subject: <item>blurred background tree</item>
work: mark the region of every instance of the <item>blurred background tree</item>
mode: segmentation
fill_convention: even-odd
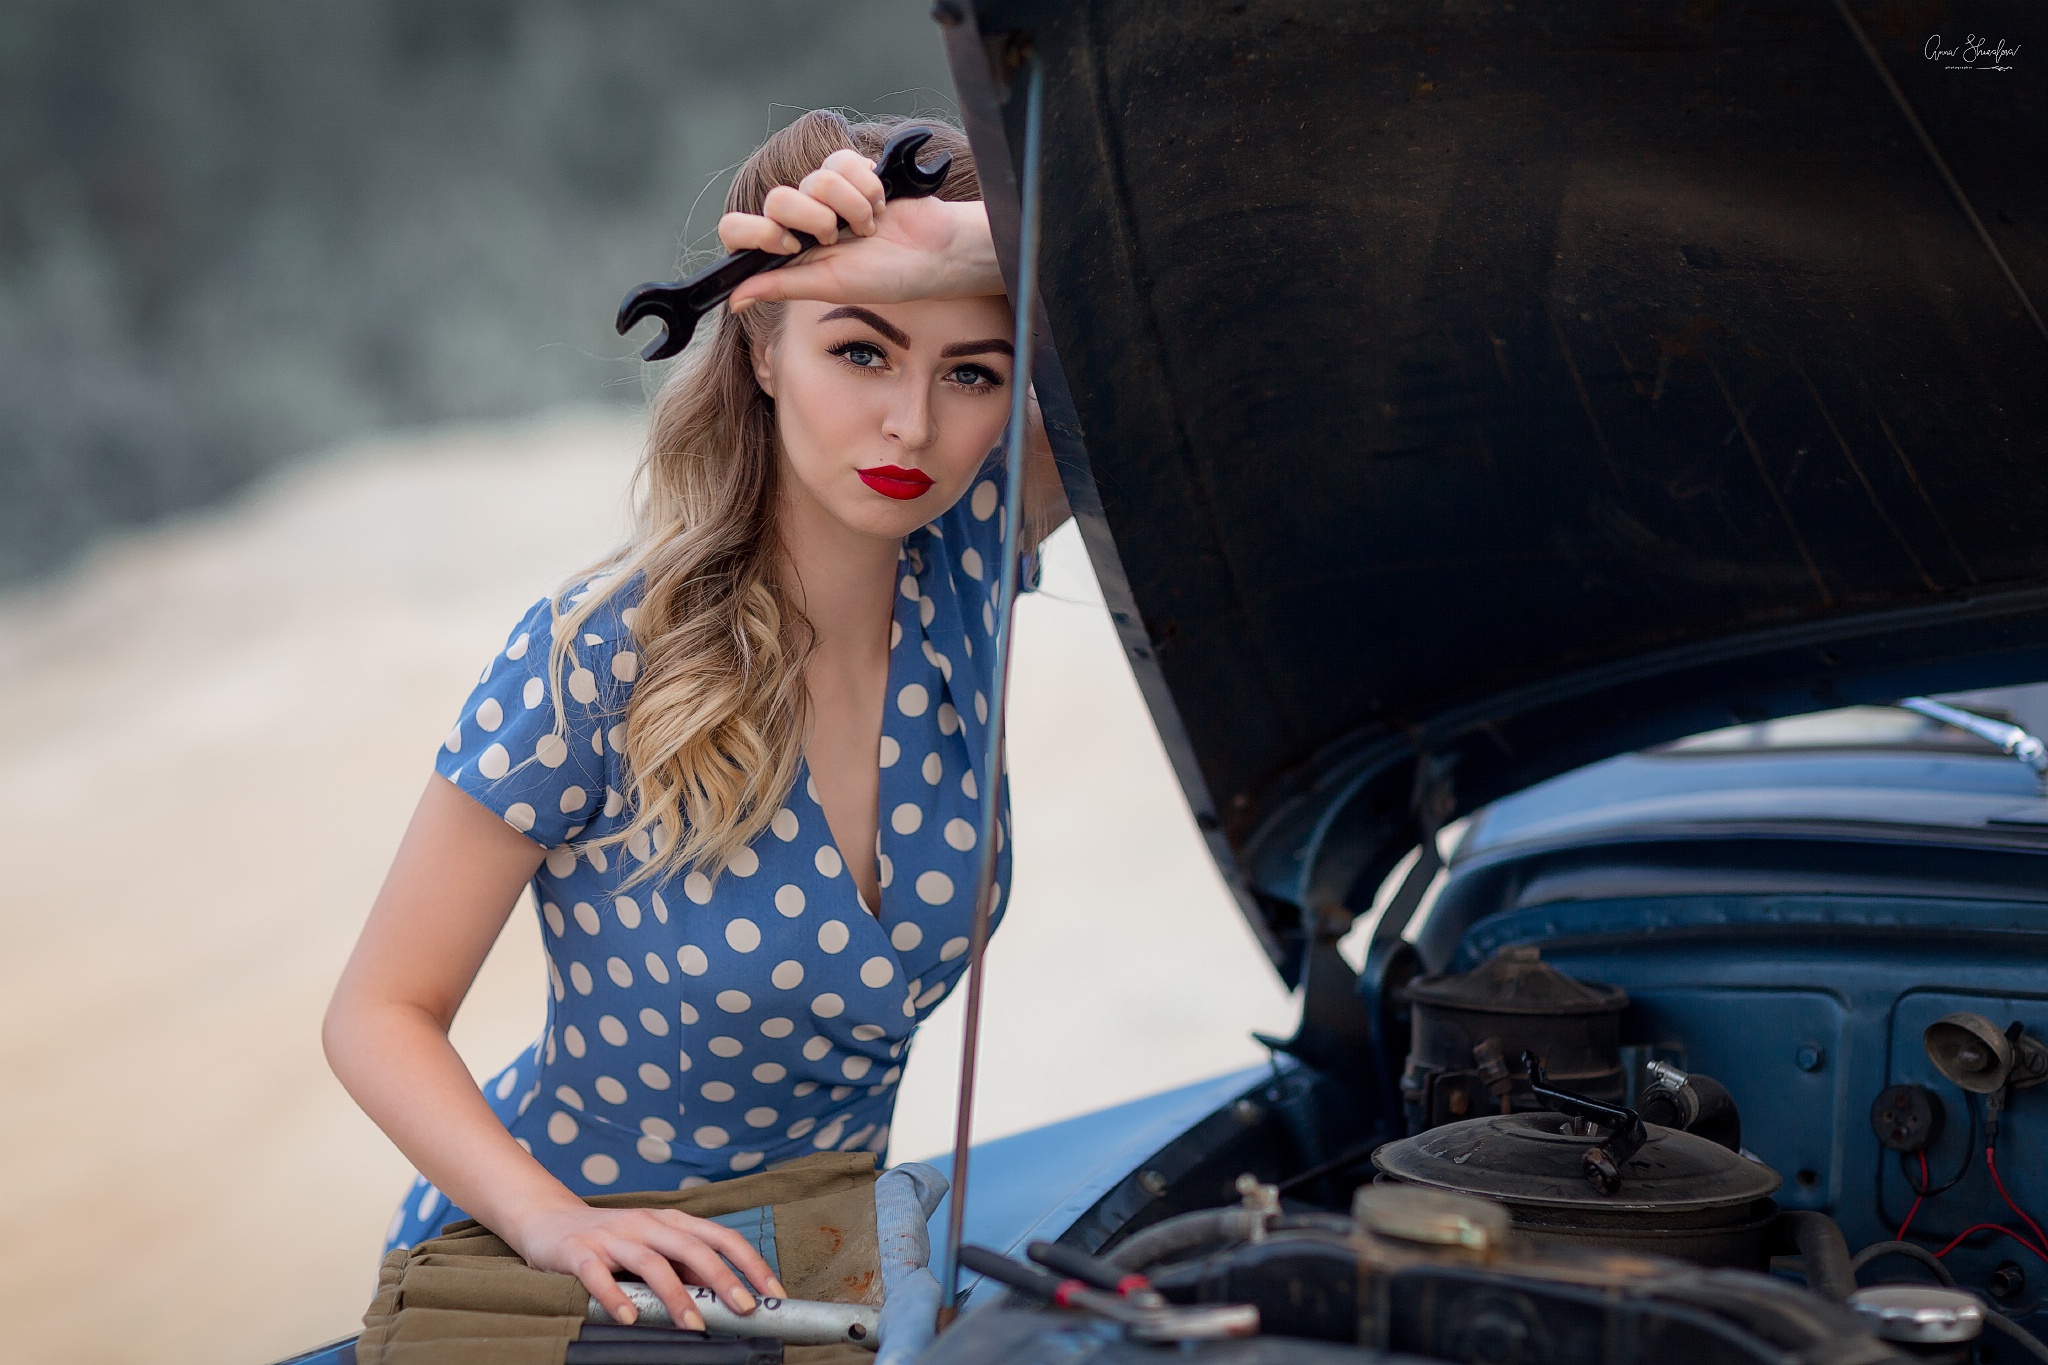
[[[603,0],[571,5],[544,0],[180,0],[12,0],[0,8],[0,586],[64,564],[102,532],[215,501],[281,461],[367,431],[483,417],[511,418],[560,404],[641,400],[637,348],[611,333],[613,307],[628,286],[672,273],[689,249],[712,247],[725,170],[802,109],[828,105],[896,113],[950,111],[949,81],[924,0],[831,4],[810,0]]]

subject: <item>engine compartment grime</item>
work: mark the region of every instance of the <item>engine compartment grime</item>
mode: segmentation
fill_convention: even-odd
[[[1497,1201],[1411,1185],[1369,1184],[1359,1188],[1351,1216],[1252,1212],[1272,1188],[1248,1188],[1241,1218],[1226,1221],[1202,1211],[1154,1227],[1108,1257],[1098,1283],[1123,1282],[1183,1308],[1203,1306],[1255,1313],[1263,1353],[1250,1353],[1246,1342],[1183,1341],[1180,1350],[1212,1360],[1319,1360],[1340,1345],[1347,1360],[1415,1359],[1555,1365],[1589,1361],[1855,1365],[1900,1359],[1854,1312],[1784,1281],[1742,1271],[1707,1268],[1663,1256],[1558,1244],[1529,1236]],[[942,1337],[929,1358],[935,1365],[964,1365],[982,1361],[1117,1360],[1139,1339],[1109,1331],[1116,1315],[1049,1314],[1007,1298],[979,1309]],[[1076,1301],[1055,1286],[1031,1292],[1027,1269],[999,1277],[1069,1311]],[[983,1253],[976,1263],[987,1267],[1002,1259]]]
[[[1074,1296],[1020,1287],[969,1314],[936,1345],[934,1365],[1000,1360],[1115,1361],[1170,1341],[1210,1361],[1418,1360],[1523,1365],[1779,1362],[1825,1365],[1916,1359],[1976,1365],[2040,1348],[2004,1305],[2030,1303],[2029,1265],[2009,1259],[1973,1285],[1958,1283],[1944,1247],[1865,1236],[1856,1257],[1812,1168],[1777,1169],[1743,1146],[1743,1098],[1762,1110],[1760,1146],[1785,1149],[1772,1073],[1738,1066],[1734,1087],[1686,1066],[1688,1052],[1725,1059],[1726,1016],[1697,1016],[1694,1032],[1671,1031],[1668,1013],[1636,1014],[1634,989],[1578,979],[1529,946],[1511,946],[1464,973],[1421,977],[1405,987],[1408,1033],[1400,1090],[1406,1135],[1361,1118],[1359,1078],[1297,1060],[1231,1103],[1150,1160],[1036,1260],[1095,1286],[1139,1285],[1161,1321],[1125,1322],[1137,1307],[1090,1315]],[[1926,1202],[1980,1176],[2019,1210],[1991,1164],[2013,1097],[2045,1074],[2028,1031],[1944,1000],[1926,1002],[1925,1054],[1940,1077],[1964,1088],[1945,1102],[1924,1084],[1879,1086],[1854,1105],[1885,1165],[1896,1161],[1917,1201],[1883,1228],[1907,1234]],[[1943,1107],[1962,1106],[1946,1134],[1986,1148],[1940,1183],[1923,1159],[1944,1138]],[[1827,1049],[1803,1030],[1781,1045],[1787,1075],[1826,1075]],[[1175,1309],[1226,1310],[1240,1337],[1173,1327]]]

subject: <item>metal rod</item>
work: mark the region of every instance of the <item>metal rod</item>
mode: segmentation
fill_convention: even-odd
[[[1006,456],[1006,489],[1002,520],[1003,549],[992,672],[994,691],[986,724],[978,874],[975,883],[952,1169],[945,1269],[939,1327],[948,1326],[958,1310],[960,1258],[969,1183],[969,1158],[983,988],[983,963],[993,907],[1003,786],[1003,737],[1007,706],[1013,620],[1020,570],[1033,317],[1039,224],[1039,181],[1043,66],[1033,52],[1026,99],[1017,280],[1014,298],[1014,363]]]
[[[1908,710],[1976,736],[2029,766],[2042,782],[2044,795],[2048,795],[2048,743],[2019,726],[2000,722],[1923,697],[1909,697],[1894,703],[1897,707]]]

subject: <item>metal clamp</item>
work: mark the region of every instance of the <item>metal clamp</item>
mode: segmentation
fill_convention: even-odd
[[[1649,1136],[1640,1116],[1631,1108],[1610,1105],[1578,1094],[1549,1087],[1541,1060],[1531,1051],[1523,1051],[1521,1061],[1530,1082],[1533,1095],[1551,1111],[1607,1128],[1607,1138],[1585,1151],[1581,1163],[1588,1180],[1601,1194],[1612,1195],[1620,1188],[1620,1167],[1639,1151]]]

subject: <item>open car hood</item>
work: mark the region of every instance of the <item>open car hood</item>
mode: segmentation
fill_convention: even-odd
[[[1931,36],[2039,31],[2026,4],[1627,3],[939,0],[938,16],[1012,279],[1028,54],[1045,69],[1039,392],[1090,554],[1190,802],[1276,966],[1292,980],[1306,931],[1364,910],[1384,874],[1427,830],[1495,798],[1605,756],[1723,725],[1868,700],[2048,678],[2048,240],[2048,44],[1981,72],[1922,55]]]

